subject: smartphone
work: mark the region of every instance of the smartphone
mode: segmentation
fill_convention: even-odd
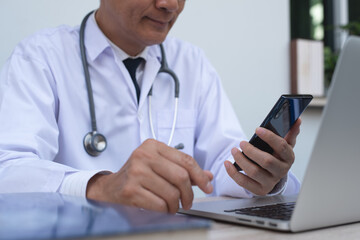
[[[281,137],[285,137],[290,129],[306,108],[313,98],[313,95],[302,94],[304,95],[281,95],[280,97],[264,120],[260,126],[270,130]],[[268,144],[261,139],[255,134],[254,134],[248,143],[250,143],[261,150],[272,154],[273,150]],[[242,170],[235,161],[234,165],[238,171]],[[252,160],[244,154],[248,159],[252,161]]]

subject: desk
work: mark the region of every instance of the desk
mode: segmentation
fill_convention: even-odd
[[[181,232],[157,233],[145,235],[127,236],[121,237],[99,238],[93,240],[97,240],[103,239],[108,240],[170,240],[242,240],[274,240],[272,239],[281,240],[351,240],[360,239],[360,223],[358,223],[341,226],[299,233],[285,233],[268,230],[259,229],[251,227],[214,222],[209,230],[202,232]]]
[[[139,239],[149,240],[168,239],[175,240],[179,239],[184,240],[196,240],[200,239],[209,240],[244,240],[248,239],[253,240],[268,240],[272,239],[281,240],[310,240],[355,239],[360,239],[360,223],[349,224],[341,226],[334,227],[298,233],[285,233],[251,227],[214,221],[210,229],[200,232],[180,232],[158,233],[146,235],[138,235],[129,237],[129,236],[122,238],[106,238],[107,240],[124,239],[135,240]],[[220,199],[224,198],[201,198],[194,201],[206,201]]]
[[[157,240],[161,239],[172,240],[222,240],[239,239],[243,240],[294,239],[308,240],[327,239],[360,239],[360,223],[300,233],[285,233],[214,221],[209,229],[207,222],[186,218],[174,218],[174,217],[119,205],[109,205],[86,201],[85,199],[52,193],[19,193],[17,194],[0,194],[0,239],[52,239],[56,237],[67,237],[94,236],[87,239],[126,240]],[[195,199],[196,202],[224,200],[223,197]],[[166,229],[177,229],[183,225],[187,230],[160,232]],[[140,232],[147,232],[148,229],[155,232],[147,234],[136,234]],[[116,234],[110,237],[105,237],[104,234]],[[196,229],[189,229],[190,225]]]

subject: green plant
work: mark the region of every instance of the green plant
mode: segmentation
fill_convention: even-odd
[[[325,87],[327,88],[330,84],[331,80],[336,64],[336,62],[338,58],[338,53],[333,52],[330,47],[324,47],[324,69]]]
[[[346,31],[348,31],[349,35],[351,35],[360,36],[360,22],[354,21],[353,22],[349,22],[348,24],[340,26],[340,29],[342,29]]]
[[[324,47],[324,68],[325,74],[324,72],[325,78],[325,87],[328,87],[331,81],[332,76],[335,69],[337,59],[338,59],[339,52],[334,52],[328,47]],[[345,25],[344,25],[337,27],[349,33],[349,35],[351,35],[360,36],[360,22],[358,21],[352,21]]]

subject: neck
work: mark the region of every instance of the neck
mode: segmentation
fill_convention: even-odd
[[[103,24],[105,23],[112,22],[108,19],[107,19],[105,15],[99,10],[95,12],[95,20],[100,29],[107,38],[114,44],[130,56],[136,56],[140,54],[145,48],[146,47],[135,43],[134,41],[129,41],[125,36],[127,35],[122,34],[122,30],[117,27],[113,24]]]

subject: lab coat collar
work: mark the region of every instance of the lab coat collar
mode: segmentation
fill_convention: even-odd
[[[148,47],[145,52],[146,53],[144,57],[146,61],[144,70],[143,81],[141,89],[141,94],[138,109],[141,109],[142,106],[146,101],[149,91],[155,80],[159,70],[161,66],[161,53],[159,45],[154,45]],[[112,47],[106,37],[100,29],[97,24],[93,14],[89,19],[86,25],[85,34],[85,44],[89,61],[94,61],[107,49]]]
[[[147,56],[148,48],[147,46],[141,53],[136,56],[131,56],[129,55],[124,51],[112,42],[111,41],[110,39],[107,39],[110,45],[115,53],[115,54],[121,62],[122,62],[128,58],[132,58],[133,59],[141,57],[141,58],[145,59],[145,61],[147,60]]]
[[[86,24],[85,33],[85,43],[88,59],[92,61],[95,61],[98,56],[106,49],[111,47],[106,37],[100,29],[97,24],[95,20],[94,13],[89,18]]]
[[[148,47],[148,53],[146,58],[146,62],[144,70],[142,87],[141,88],[141,94],[139,102],[139,110],[141,109],[143,105],[146,101],[148,94],[155,80],[161,65],[160,60],[161,62],[161,54],[160,49],[158,45],[155,45]]]
[[[85,32],[85,46],[87,46],[87,53],[91,61],[93,61],[107,48],[111,47],[120,54],[117,55],[121,57],[121,62],[127,58],[131,57],[131,58],[142,57],[147,61],[149,59],[147,58],[148,52],[148,47],[137,56],[136,57],[132,57],[125,53],[123,50],[118,47],[107,38],[101,30],[98,25],[95,18],[95,11],[89,18],[86,25]],[[156,55],[158,51],[151,51]]]

